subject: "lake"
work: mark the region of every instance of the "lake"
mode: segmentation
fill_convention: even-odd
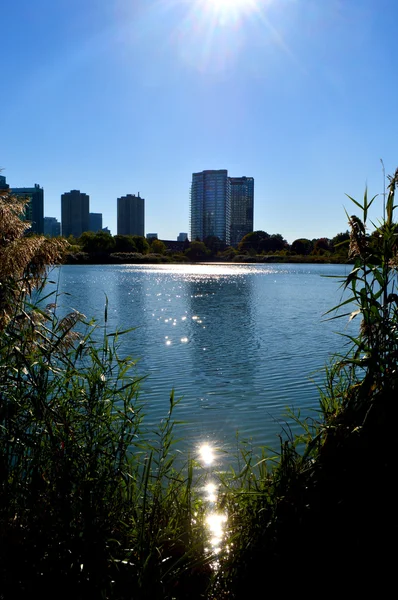
[[[235,448],[237,431],[242,439],[252,440],[255,446],[267,445],[278,448],[278,435],[290,420],[285,417],[287,408],[316,416],[319,394],[317,387],[323,380],[323,368],[332,354],[344,349],[345,340],[334,332],[347,332],[347,318],[325,322],[323,314],[341,300],[342,294],[338,280],[327,276],[345,277],[351,266],[340,265],[256,264],[192,265],[117,265],[63,266],[54,270],[50,277],[56,281],[60,292],[68,292],[70,296],[62,295],[59,300],[63,311],[73,307],[103,324],[105,297],[109,299],[108,330],[136,328],[122,337],[121,353],[139,358],[136,375],[147,375],[141,386],[141,397],[144,402],[148,425],[159,422],[168,412],[170,391],[174,389],[176,397],[182,398],[174,417],[185,422],[178,431],[184,439],[182,447],[196,447],[206,442],[224,450]]]

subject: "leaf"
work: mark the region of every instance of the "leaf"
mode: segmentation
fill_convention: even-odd
[[[105,302],[104,315],[104,319],[106,325],[108,318],[108,297],[105,293]]]
[[[352,296],[346,300],[338,305],[330,309],[326,312],[325,312],[323,316],[324,316],[331,313],[332,312],[337,310],[346,305],[355,301],[356,300],[356,296]]]
[[[361,210],[362,212],[364,209],[364,207],[358,202],[353,198],[347,194],[346,195],[352,202],[358,206]]]

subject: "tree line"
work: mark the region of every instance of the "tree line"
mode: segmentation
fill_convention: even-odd
[[[166,257],[171,255],[177,258],[192,260],[203,260],[216,257],[226,260],[231,260],[240,255],[252,256],[273,254],[284,256],[294,255],[303,256],[326,257],[330,255],[347,258],[350,235],[348,231],[339,233],[331,239],[324,237],[312,239],[298,238],[290,245],[280,233],[270,234],[262,230],[257,230],[244,236],[237,247],[230,246],[215,236],[209,236],[203,241],[197,239],[190,242],[186,241],[179,252],[160,239],[149,240],[142,236],[134,235],[117,235],[113,236],[105,232],[85,232],[78,238],[69,235],[68,241],[73,252],[83,252],[92,255],[114,255],[130,253],[137,253],[143,255],[155,254]]]

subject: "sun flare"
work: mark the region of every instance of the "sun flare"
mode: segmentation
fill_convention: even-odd
[[[212,12],[221,17],[236,17],[252,11],[255,9],[258,4],[259,0],[202,0],[205,7],[208,12]]]

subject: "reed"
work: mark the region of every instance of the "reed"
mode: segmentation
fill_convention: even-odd
[[[328,318],[361,319],[357,335],[345,335],[349,348],[335,358],[325,372],[325,383],[320,392],[319,418],[302,421],[302,433],[298,436],[288,435],[282,438],[278,456],[265,450],[257,457],[252,449],[241,451],[242,467],[223,477],[224,491],[222,502],[229,515],[229,542],[233,549],[221,557],[216,588],[231,598],[258,597],[259,589],[282,590],[284,594],[297,592],[300,586],[310,587],[310,597],[318,585],[327,585],[327,593],[352,589],[357,593],[368,592],[374,584],[379,592],[394,583],[394,566],[397,556],[395,540],[397,533],[394,483],[396,476],[396,438],[398,377],[397,362],[398,357],[397,226],[394,220],[394,200],[398,177],[398,171],[390,178],[384,218],[376,225],[373,235],[368,234],[369,209],[376,198],[370,199],[366,190],[362,202],[350,198],[362,217],[348,216],[351,232],[349,256],[353,268],[341,283],[346,298],[329,312]]]
[[[46,297],[44,284],[47,266],[60,258],[65,245],[39,237],[24,237],[28,224],[20,220],[25,205],[4,192],[0,199],[1,244],[0,249],[1,318],[0,333],[0,596],[5,599],[38,596],[42,598],[185,598],[189,587],[191,598],[202,598],[209,581],[208,558],[203,551],[202,504],[194,492],[195,482],[193,460],[179,468],[175,464],[173,411],[177,402],[171,393],[168,414],[155,432],[146,431],[144,423],[144,405],[139,396],[140,380],[134,375],[135,360],[119,356],[120,334],[107,331],[107,306],[102,327],[76,312],[60,316],[57,307],[57,295]]]

